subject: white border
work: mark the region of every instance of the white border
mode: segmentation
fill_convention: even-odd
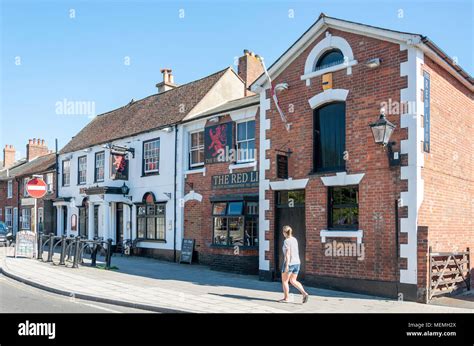
[[[362,179],[364,177],[365,173],[353,174],[348,174],[345,172],[337,172],[335,176],[331,176],[321,177],[322,182],[326,186],[341,186],[354,185],[358,185]]]
[[[310,98],[308,101],[312,109],[315,109],[327,103],[337,101],[346,101],[349,91],[350,90],[344,89],[327,89],[322,92]]]

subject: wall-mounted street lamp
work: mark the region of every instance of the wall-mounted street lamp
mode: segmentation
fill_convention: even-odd
[[[385,111],[383,108],[379,118],[376,122],[369,124],[374,138],[375,143],[382,144],[384,148],[387,148],[387,152],[389,157],[389,162],[390,166],[399,166],[400,162],[399,152],[393,152],[392,147],[396,142],[389,140],[396,126],[385,118]]]
[[[129,194],[130,189],[125,183],[125,181],[121,187],[121,191],[124,197]]]

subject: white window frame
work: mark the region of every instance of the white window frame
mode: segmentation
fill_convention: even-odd
[[[105,178],[105,153],[106,152],[103,151],[95,153],[94,158],[94,178],[95,182],[104,182]],[[99,177],[98,172],[98,168],[102,168],[102,177]],[[97,164],[98,162],[102,162],[102,166],[98,166]],[[102,159],[98,161],[98,157],[102,155]]]
[[[192,163],[192,152],[202,150],[203,152],[203,160],[204,158],[204,129],[200,129],[202,130],[197,130],[190,132],[189,133],[189,167],[191,168],[200,167],[204,166],[204,160],[200,162],[196,163]],[[203,134],[202,141],[202,143],[199,143],[197,147],[193,147],[192,144],[192,136],[201,133]]]
[[[67,187],[65,186],[70,186],[71,180],[71,160],[69,159],[65,160],[63,160],[61,164],[62,180],[61,182],[62,186]],[[66,175],[64,171],[65,163],[68,162],[67,183],[65,177]]]
[[[14,226],[13,225],[13,208],[11,207],[5,207],[5,224],[10,227]]]
[[[53,173],[46,173],[45,178],[47,186],[47,193],[52,193],[53,191],[53,179],[54,181]]]
[[[256,127],[256,119],[252,118],[250,119],[245,119],[241,121],[236,122],[235,131],[236,146],[237,154],[236,162],[239,163],[245,163],[254,162],[256,159],[256,152],[254,152],[254,157],[250,159],[242,160],[241,161],[240,156],[239,143],[248,142],[246,143],[253,141],[254,143],[254,151],[256,148],[256,129],[254,131],[254,139],[249,139],[246,132],[246,138],[247,139],[238,141],[238,127],[240,124],[247,123],[252,121],[255,123],[255,128]],[[247,145],[247,155],[248,153],[248,143]],[[247,131],[248,125],[246,127],[246,131]]]
[[[160,155],[161,145],[160,138],[157,138],[145,141],[144,140],[143,147],[143,173],[146,174],[155,173],[159,173]],[[147,152],[151,149],[147,149],[147,145],[149,145],[158,141],[157,155],[149,156],[147,156]],[[157,168],[153,169],[147,170],[147,164],[149,164],[150,163],[156,163]]]
[[[7,183],[7,198],[11,199],[13,196],[13,180],[9,180]]]
[[[22,208],[21,211],[21,230],[31,230],[31,208]],[[24,212],[29,211],[26,213]]]
[[[27,190],[27,185],[30,180],[30,178],[23,178],[23,195],[24,197],[28,197],[30,196]]]
[[[78,179],[78,185],[83,185],[87,183],[87,155],[83,155],[83,156],[78,157],[77,161],[78,165],[78,171],[77,169]],[[83,163],[80,161],[84,159],[86,161]],[[84,174],[81,176],[82,172]],[[82,176],[83,180],[81,178]]]

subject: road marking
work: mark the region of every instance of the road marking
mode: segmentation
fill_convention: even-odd
[[[99,309],[110,312],[115,313],[123,313],[120,311],[111,309],[100,306],[93,304],[86,303],[82,302],[76,302],[75,300],[75,303],[88,306],[94,308]]]

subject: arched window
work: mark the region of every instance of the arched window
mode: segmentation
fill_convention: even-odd
[[[152,192],[148,192],[143,196],[142,203],[137,205],[137,236],[139,239],[165,241],[166,232],[165,231],[165,211],[166,203],[160,203],[156,202],[156,198]]]
[[[318,70],[337,65],[342,64],[344,61],[344,56],[342,52],[338,49],[331,49],[323,54],[318,60],[315,67],[315,70]]]
[[[147,192],[149,193],[144,194],[142,201],[147,204],[151,204],[155,203],[155,197],[153,193],[151,192]]]
[[[346,111],[345,102],[334,102],[322,106],[314,111],[314,157],[313,161],[314,167],[314,171],[345,171],[345,166],[344,154],[345,148],[345,119]]]

